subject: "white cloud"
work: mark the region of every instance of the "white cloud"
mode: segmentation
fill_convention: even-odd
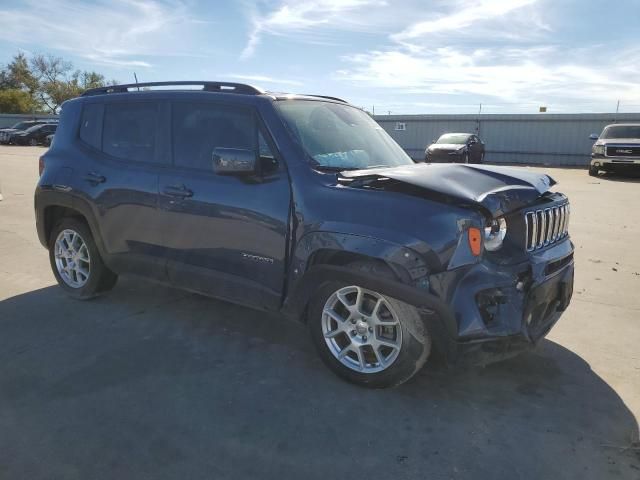
[[[389,36],[386,47],[343,56],[346,65],[335,72],[334,78],[360,88],[375,88],[386,98],[393,97],[398,105],[408,105],[400,99],[413,98],[413,105],[437,105],[448,101],[455,103],[489,102],[495,105],[508,104],[516,110],[525,105],[552,103],[567,106],[580,104],[582,110],[604,104],[614,105],[617,98],[627,102],[640,102],[640,92],[636,85],[640,68],[631,59],[640,57],[640,50],[618,47],[614,56],[604,45],[561,45],[554,36],[553,27],[545,22],[549,5],[542,0],[472,0],[443,4],[440,12],[424,12],[423,19],[417,18]]]
[[[367,27],[357,20],[357,15],[367,8],[385,6],[386,2],[382,0],[311,0],[303,2],[292,0],[285,0],[275,9],[266,13],[260,12],[255,5],[250,7],[251,29],[247,43],[240,58],[248,58],[252,56],[264,35],[295,35],[299,37],[304,34],[321,29],[336,30],[344,29],[349,30],[358,30]]]
[[[202,22],[191,17],[187,5],[179,0],[102,0],[93,4],[64,0],[49,2],[29,0],[0,6],[0,16],[3,20],[0,30],[0,39],[19,44],[40,45],[45,52],[53,49],[76,55],[91,63],[115,67],[151,67],[150,63],[139,58],[145,56],[190,56],[194,54],[187,49],[192,31]],[[183,40],[179,43],[175,42],[176,37]]]
[[[453,12],[446,14],[437,16],[411,25],[399,33],[392,35],[393,40],[404,41],[418,38],[428,34],[449,31],[458,31],[475,23],[482,22],[500,17],[520,8],[536,3],[537,0],[480,0],[469,2],[459,2],[453,5]]]

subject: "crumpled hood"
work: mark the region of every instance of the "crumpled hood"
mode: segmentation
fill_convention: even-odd
[[[480,205],[495,217],[517,210],[534,201],[556,184],[555,180],[548,175],[510,168],[483,165],[461,164],[430,164],[421,163],[412,165],[340,172],[345,179],[386,178],[412,185],[433,193],[462,201],[464,203],[472,203]]]

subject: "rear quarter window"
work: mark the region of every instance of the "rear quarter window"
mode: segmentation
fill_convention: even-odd
[[[102,104],[87,104],[83,106],[79,135],[81,141],[90,146],[96,149],[101,149],[102,122],[103,112],[104,109]]]

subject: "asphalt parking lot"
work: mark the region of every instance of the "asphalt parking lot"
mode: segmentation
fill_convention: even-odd
[[[576,282],[573,303],[550,335],[531,353],[483,368],[449,370],[440,365],[423,370],[412,382],[393,390],[370,391],[343,383],[320,363],[303,326],[241,307],[133,279],[122,279],[110,295],[86,303],[68,299],[56,286],[45,251],[37,241],[31,197],[37,178],[39,147],[0,147],[0,188],[5,199],[0,202],[0,479],[231,478],[390,478],[593,479],[640,479],[640,449],[637,420],[640,416],[640,239],[640,180],[617,177],[590,178],[585,170],[548,169],[572,202],[571,234],[576,245]]]

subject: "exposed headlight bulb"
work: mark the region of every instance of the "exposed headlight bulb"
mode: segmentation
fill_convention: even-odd
[[[491,251],[495,251],[501,248],[502,244],[507,232],[507,224],[505,219],[502,217],[497,219],[493,219],[490,225],[484,228],[484,245],[487,250]]]

